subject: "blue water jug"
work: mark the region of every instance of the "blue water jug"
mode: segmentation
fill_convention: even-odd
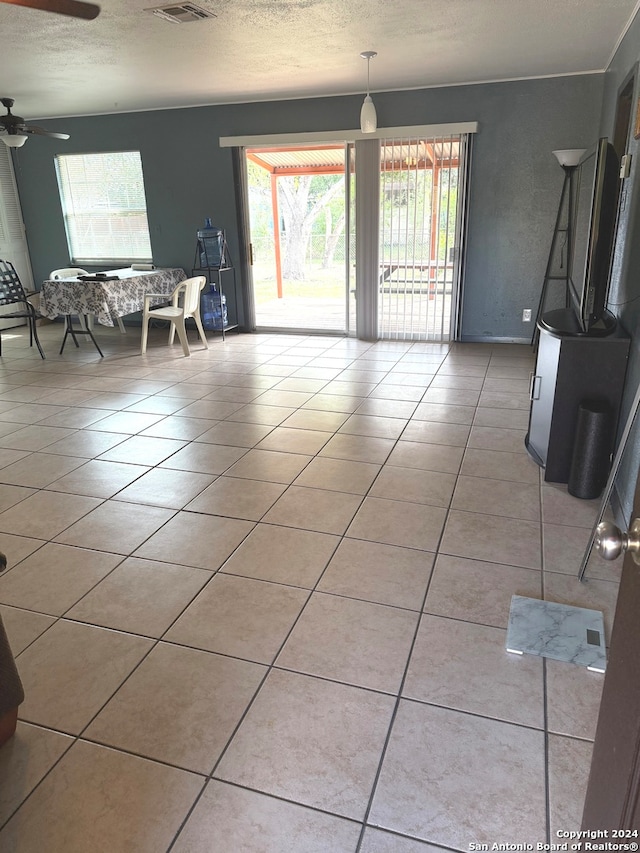
[[[205,220],[205,226],[197,232],[200,266],[204,268],[214,268],[218,269],[225,266],[224,257],[224,233],[222,229],[212,225],[211,220],[208,216]]]
[[[201,293],[201,318],[204,329],[209,330],[222,330],[228,325],[228,319],[226,297],[218,292],[212,284],[209,291]]]

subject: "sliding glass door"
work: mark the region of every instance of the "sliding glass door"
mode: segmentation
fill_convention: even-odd
[[[352,190],[350,147],[343,144],[318,146],[246,148],[255,320],[257,328],[344,333],[349,331],[349,306],[352,271],[349,213]]]
[[[460,277],[463,202],[461,195],[464,185],[464,138],[458,135],[427,139],[382,139],[381,144],[380,167],[380,191],[378,333],[380,338],[434,341],[446,341],[450,339],[454,321]]]

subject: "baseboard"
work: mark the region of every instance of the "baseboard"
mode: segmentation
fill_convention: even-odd
[[[510,337],[490,336],[480,336],[464,335],[458,339],[460,342],[487,343],[510,344],[518,344],[531,345],[531,338]]]

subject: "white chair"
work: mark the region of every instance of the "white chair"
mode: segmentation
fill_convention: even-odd
[[[170,298],[171,304],[163,307],[151,308],[152,303],[168,299],[166,295],[145,293],[142,323],[141,353],[145,354],[147,346],[149,322],[154,318],[171,322],[168,345],[172,345],[177,331],[185,356],[190,356],[185,324],[186,318],[193,318],[204,346],[208,349],[208,342],[205,335],[200,316],[200,293],[206,285],[206,276],[197,276],[183,281],[175,288]]]
[[[56,280],[66,278],[76,277],[80,275],[88,275],[87,271],[81,268],[60,268],[51,272],[49,276],[50,280]],[[80,325],[83,330],[86,328],[93,329],[93,315],[88,315],[86,325],[83,317],[79,317]],[[113,319],[115,319],[122,334],[127,334],[122,320],[119,316]]]

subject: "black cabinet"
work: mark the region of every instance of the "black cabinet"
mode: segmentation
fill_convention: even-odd
[[[567,483],[569,479],[579,405],[585,402],[605,403],[612,413],[612,443],[614,436],[623,389],[630,342],[629,338],[619,327],[606,336],[594,336],[578,334],[569,312],[563,309],[545,314],[538,326],[540,335],[535,373],[531,376],[529,429],[525,442],[530,455],[545,469],[545,481]]]

